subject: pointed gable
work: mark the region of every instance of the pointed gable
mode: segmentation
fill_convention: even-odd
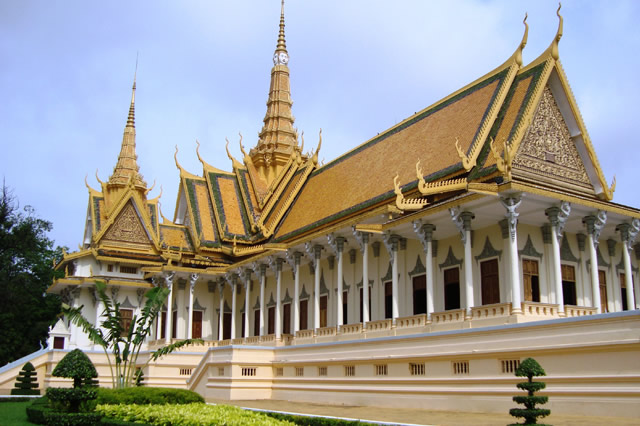
[[[561,181],[572,186],[576,186],[594,196],[595,194],[585,167],[560,110],[549,87],[545,86],[541,99],[533,116],[532,121],[512,162],[513,172],[517,176],[556,183]]]
[[[133,203],[130,199],[120,211],[111,225],[106,231],[101,239],[101,242],[112,243],[127,243],[145,246],[149,248],[153,247],[153,243],[148,232]]]

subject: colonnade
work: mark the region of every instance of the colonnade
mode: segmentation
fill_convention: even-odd
[[[282,336],[282,276],[284,263],[288,263],[293,274],[293,295],[292,311],[294,336],[300,329],[300,267],[303,256],[307,258],[313,271],[313,290],[312,300],[313,310],[312,329],[320,329],[320,290],[322,253],[330,249],[337,264],[336,272],[335,323],[339,329],[346,322],[342,312],[344,271],[343,258],[347,237],[330,233],[327,237],[327,247],[318,243],[306,243],[301,250],[290,249],[282,256],[267,256],[263,261],[233,270],[217,277],[220,294],[218,331],[223,329],[224,300],[222,296],[225,285],[231,286],[231,338],[248,337],[250,329],[250,298],[252,273],[258,277],[260,306],[259,335],[264,336],[267,332],[265,325],[265,298],[266,276],[269,267],[274,272],[276,299],[274,329],[276,337]],[[518,250],[518,209],[521,203],[520,193],[501,197],[500,201],[505,210],[505,219],[501,221],[508,257],[508,270],[511,310],[515,314],[520,313],[523,300],[521,288],[522,276]],[[564,201],[545,210],[552,237],[551,246],[552,287],[560,316],[564,311],[563,289],[561,263],[561,243],[566,222],[571,213],[571,204]],[[450,211],[451,218],[458,230],[464,250],[464,282],[460,283],[462,306],[468,320],[474,305],[474,294],[472,248],[471,236],[474,213],[453,207]],[[588,247],[592,298],[592,306],[601,314],[600,285],[598,279],[598,258],[596,250],[601,232],[607,220],[607,212],[599,211],[595,214],[582,218]],[[429,320],[435,309],[434,300],[433,236],[437,230],[435,225],[421,220],[413,220],[413,230],[423,249],[425,258],[426,292],[426,315]],[[619,223],[616,228],[622,242],[627,304],[631,310],[635,308],[630,252],[634,241],[640,229],[640,220],[634,219],[627,223]],[[362,259],[362,321],[364,329],[371,318],[371,308],[369,304],[369,247],[375,235],[353,228],[350,233],[359,248]],[[391,318],[394,322],[399,317],[398,262],[398,246],[402,237],[387,230],[379,237],[388,252],[391,269]],[[235,331],[238,308],[236,302],[237,286],[244,286],[244,337]],[[194,289],[200,275],[190,274],[187,338],[193,333],[192,318]],[[172,306],[174,296],[173,285],[176,273],[166,273],[163,277],[169,292],[167,306]],[[172,315],[166,315],[165,338],[169,343],[172,329]],[[223,333],[219,333],[219,339],[223,339]]]

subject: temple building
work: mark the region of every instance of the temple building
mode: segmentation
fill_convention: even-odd
[[[283,5],[264,120],[257,140],[239,140],[241,156],[234,158],[227,142],[230,170],[214,168],[196,151],[203,170],[185,171],[174,154],[180,183],[173,219],[163,217],[137,165],[135,122],[135,83],[119,155],[112,175],[96,189],[89,186],[84,238],[79,251],[67,254],[56,267],[66,273],[49,288],[71,306],[84,306],[85,316],[99,322],[103,307],[95,292],[95,280],[104,281],[127,319],[142,309],[146,290],[163,285],[171,290],[142,355],[176,339],[201,338],[205,344],[190,346],[150,364],[143,373],[149,385],[189,388],[211,399],[282,399],[343,404],[414,406],[445,410],[504,411],[511,406],[517,380],[513,374],[520,361],[532,355],[546,369],[551,412],[640,417],[640,294],[634,286],[639,277],[640,247],[634,243],[640,228],[640,209],[613,203],[615,184],[604,175],[560,61],[559,47],[564,23],[558,9],[559,27],[549,47],[529,64],[523,64],[522,52],[527,42],[528,24],[513,54],[495,69],[330,162],[320,166],[321,132],[306,152],[304,136],[295,129]],[[30,357],[46,386],[62,382],[50,374],[57,361],[70,349],[81,348],[93,358],[105,383],[111,383],[105,358],[82,330],[62,320],[51,330],[49,346]],[[1,389],[10,388],[21,365],[0,370]]]

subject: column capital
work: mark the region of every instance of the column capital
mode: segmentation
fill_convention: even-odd
[[[255,273],[261,277],[262,277],[266,274],[266,270],[268,266],[266,264],[257,262],[250,263],[250,267],[253,271]]]
[[[522,202],[521,194],[514,195],[505,197],[501,197],[501,202],[503,206],[507,211],[505,215],[507,222],[510,237],[512,242],[515,241],[519,213],[515,212]]]
[[[224,290],[225,282],[226,282],[224,278],[225,277],[219,277],[218,282],[218,286],[220,290],[222,296],[222,291]]]
[[[315,269],[316,266],[321,257],[321,252],[324,247],[319,244],[311,244],[311,242],[307,242],[305,245],[305,250],[313,268]]]
[[[190,274],[190,292],[193,293],[195,286],[196,283],[199,277],[199,274],[195,273],[191,273],[193,274]]]
[[[346,242],[346,238],[342,237],[343,236],[338,236],[333,233],[327,235],[328,244],[332,249],[336,256],[340,256],[344,249]]]
[[[588,234],[592,236],[594,247],[597,247],[600,234],[606,223],[607,215],[606,211],[598,211],[596,215],[591,215],[584,217],[582,221],[586,228]]]
[[[421,243],[423,247],[424,251],[427,251],[427,247],[428,243],[432,241],[433,237],[433,233],[434,233],[436,229],[435,225],[431,224],[423,224],[421,220],[419,219],[412,222],[414,231],[418,236],[418,238]]]
[[[291,250],[293,249],[288,249],[286,253],[285,258],[287,262],[291,267],[294,275],[295,277],[295,273],[296,267],[300,265],[300,260],[302,256],[302,252]]]
[[[165,272],[164,277],[165,283],[168,289],[169,288],[171,291],[172,287],[174,278],[176,274],[175,272]]]
[[[240,277],[245,281],[245,285],[249,282],[251,278],[252,270],[251,268],[242,268],[240,272]]]
[[[361,231],[356,230],[355,224],[353,227],[352,225],[352,231],[354,236],[356,240],[359,244],[361,252],[364,252],[365,245],[369,244],[370,235],[369,233]]]
[[[640,231],[640,219],[635,218],[629,223],[622,223],[616,226],[616,231],[620,232],[621,240],[628,250],[631,250],[634,242],[637,236]]]
[[[225,281],[231,286],[235,288],[235,284],[237,283],[238,275],[237,273],[227,272],[224,277]]]
[[[552,227],[555,227],[556,234],[556,238],[560,241],[563,235],[563,231],[567,220],[570,214],[571,210],[571,203],[562,200],[559,206],[554,206],[550,207],[545,210],[545,215],[547,216]]]
[[[383,242],[390,256],[392,261],[397,252],[399,247],[399,242],[400,236],[395,234],[390,234],[392,232],[388,231],[383,234]]]
[[[466,242],[466,231],[471,231],[471,220],[475,218],[475,216],[472,212],[466,211],[461,211],[459,207],[454,207],[449,209],[452,220],[458,229],[460,233],[463,244],[467,243]]]

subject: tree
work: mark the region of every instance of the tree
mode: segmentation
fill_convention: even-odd
[[[547,416],[551,413],[549,409],[545,409],[535,408],[539,404],[544,404],[549,401],[547,396],[535,396],[535,392],[544,389],[547,385],[543,382],[534,382],[532,378],[538,376],[545,376],[546,373],[539,363],[532,358],[526,358],[519,366],[516,370],[515,375],[519,377],[527,377],[529,381],[518,383],[517,387],[528,392],[527,396],[514,396],[513,401],[519,404],[525,405],[526,409],[518,408],[510,409],[510,414],[517,418],[524,418],[525,422],[522,425],[533,425],[537,424],[537,418]],[[518,425],[516,424],[510,426]]]
[[[27,205],[20,213],[18,203],[8,187],[3,183],[0,195],[0,325],[0,366],[32,353],[45,346],[49,327],[55,324],[56,318],[60,311],[60,303],[58,295],[45,294],[46,289],[50,286],[54,278],[62,274],[53,270],[54,261],[62,258],[62,248],[58,247],[54,249],[54,243],[46,235],[52,228],[51,223],[36,216],[33,209]]]
[[[38,389],[37,374],[33,365],[29,362],[27,362],[20,371],[16,380],[15,387],[11,391],[11,395],[40,395],[40,390]]]
[[[145,294],[146,301],[140,315],[134,315],[129,326],[126,330],[120,310],[120,304],[106,295],[106,286],[104,282],[96,281],[96,288],[98,296],[104,305],[102,315],[104,319],[98,328],[82,315],[83,306],[75,308],[63,305],[63,313],[72,323],[82,328],[92,342],[101,346],[107,358],[111,372],[113,388],[122,388],[134,386],[139,353],[146,339],[152,333],[154,321],[158,315],[169,292],[168,288],[154,287]],[[202,339],[185,339],[160,348],[152,352],[144,366],[151,362],[184,346],[195,343],[202,343]]]

